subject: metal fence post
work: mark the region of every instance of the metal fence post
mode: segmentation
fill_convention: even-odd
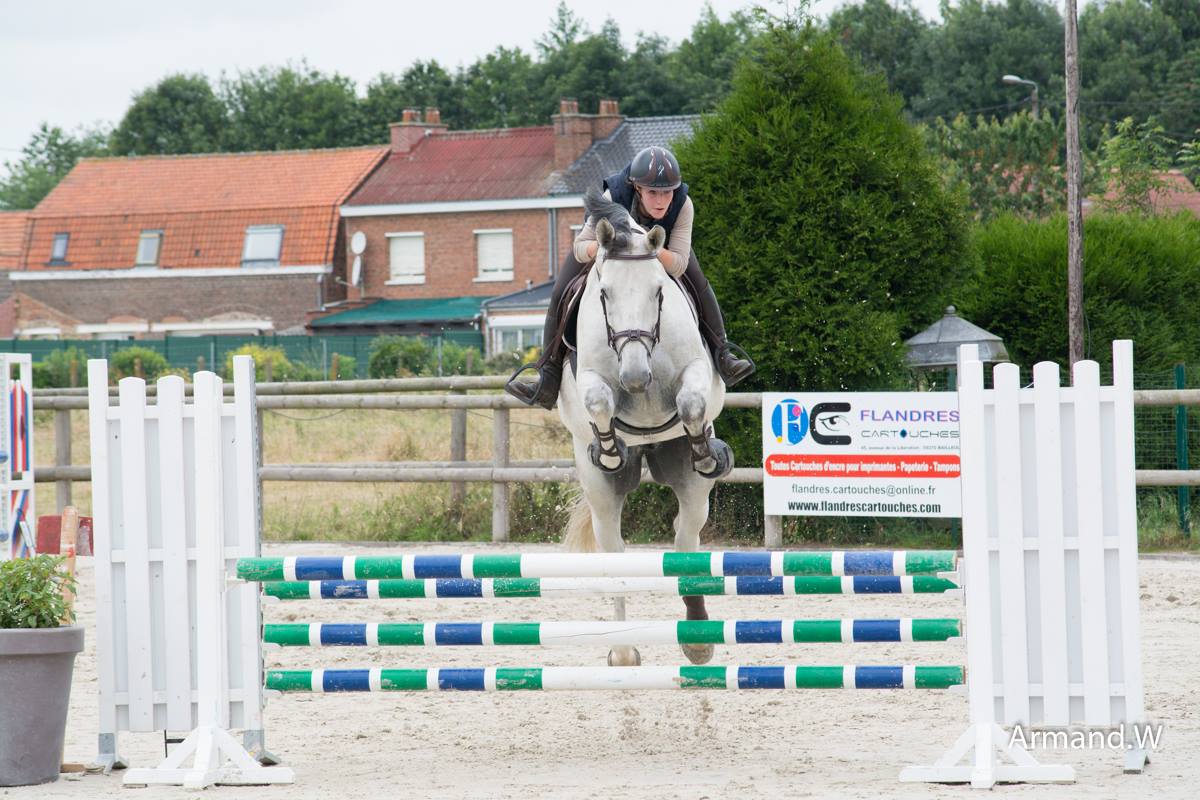
[[[462,462],[466,460],[467,446],[467,408],[456,408],[451,411],[450,448],[450,460],[454,462]],[[451,483],[450,492],[450,499],[451,507],[460,511],[465,503],[466,491],[466,484],[461,482]],[[451,390],[451,395],[466,395],[466,390]]]
[[[1177,463],[1176,470],[1189,470],[1187,418],[1187,407],[1179,404],[1176,408],[1176,449]],[[1179,523],[1181,530],[1185,533],[1190,533],[1190,488],[1186,486],[1180,486],[1177,491],[1177,496]],[[1186,388],[1185,365],[1179,363],[1175,368],[1174,373],[1176,390]]]
[[[497,542],[505,542],[509,540],[509,487],[507,483],[495,480],[492,485],[492,541]],[[493,416],[493,469],[502,469],[508,465],[509,457],[509,410],[504,408],[495,408]]]
[[[55,467],[69,467],[72,463],[71,421],[71,411],[64,409],[55,410]],[[57,511],[60,515],[66,507],[72,504],[72,482],[68,480],[59,480],[55,482]]]
[[[764,546],[769,549],[777,549],[782,548],[783,544],[782,523],[782,517],[778,515],[770,515],[764,514]]]

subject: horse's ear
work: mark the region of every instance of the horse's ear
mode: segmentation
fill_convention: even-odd
[[[601,248],[608,249],[613,242],[616,234],[613,226],[607,219],[601,218],[596,225],[596,230],[597,240]]]
[[[652,251],[656,253],[663,247],[666,239],[666,234],[664,229],[660,225],[656,225],[651,228],[647,235],[647,241]]]

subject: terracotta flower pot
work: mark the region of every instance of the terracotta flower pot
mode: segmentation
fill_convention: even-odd
[[[29,629],[0,629],[0,786],[33,785],[57,780],[61,764],[74,661],[84,644],[84,629],[78,625],[55,628]]]

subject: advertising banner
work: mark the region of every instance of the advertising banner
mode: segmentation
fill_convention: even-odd
[[[763,393],[764,502],[766,514],[782,515],[933,517],[961,517],[959,438],[957,395],[953,392],[872,393]]]

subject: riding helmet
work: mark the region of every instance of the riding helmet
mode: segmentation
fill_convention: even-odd
[[[630,165],[630,182],[644,188],[672,190],[681,185],[681,171],[675,156],[668,150],[662,147],[652,146],[643,149],[636,154]]]

